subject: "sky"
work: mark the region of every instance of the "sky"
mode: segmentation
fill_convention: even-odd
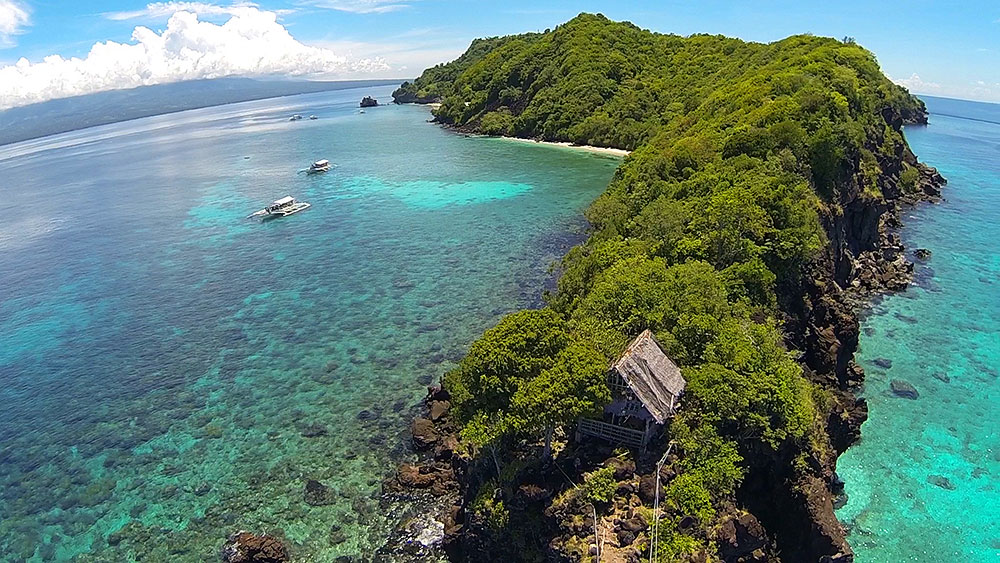
[[[546,30],[584,11],[601,13],[614,20],[627,20],[652,31],[685,35],[696,33],[722,34],[765,43],[803,32],[840,38],[849,36],[876,54],[886,75],[915,93],[1000,102],[1000,1],[856,0],[631,0],[599,1],[531,0],[344,0],[172,1],[151,3],[120,0],[0,0],[0,109],[89,92],[189,79],[225,76],[298,76],[311,79],[414,78],[426,67],[456,58],[474,38]]]

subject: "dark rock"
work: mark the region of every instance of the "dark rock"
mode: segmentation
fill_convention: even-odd
[[[221,560],[225,563],[285,563],[291,560],[287,549],[280,539],[266,534],[258,535],[245,531],[238,531],[230,536],[220,552]]]
[[[834,497],[833,502],[833,506],[834,510],[838,510],[844,507],[848,502],[848,497],[847,493],[842,491]]]
[[[623,547],[631,545],[635,539],[635,534],[629,531],[625,530],[620,530],[617,535],[619,542],[619,546]]]
[[[447,412],[450,407],[450,401],[435,401],[430,402],[430,419],[436,422],[440,420]]]
[[[335,500],[335,495],[331,488],[315,480],[310,479],[306,481],[304,492],[304,499],[307,504],[314,506],[322,506],[332,504]]]
[[[891,391],[897,396],[909,399],[918,399],[919,394],[913,385],[903,380],[895,379],[890,382]]]
[[[308,438],[319,437],[327,435],[327,429],[323,425],[317,424],[312,424],[303,428],[300,432],[301,436]]]
[[[892,361],[886,358],[876,358],[872,360],[873,364],[881,368],[886,369],[890,369],[893,365]]]
[[[335,546],[345,542],[347,538],[346,534],[342,531],[341,527],[337,525],[333,525],[330,530],[328,537],[328,541],[331,546]]]
[[[424,418],[418,418],[413,421],[411,428],[413,443],[415,448],[419,451],[428,450],[437,442],[439,438],[436,432],[432,421]]]
[[[915,257],[920,260],[925,260],[929,259],[932,254],[930,250],[922,248],[917,248],[914,252]]]
[[[651,506],[655,503],[656,483],[656,474],[650,474],[640,477],[638,495],[643,503]],[[659,498],[663,500],[665,492],[662,481],[660,485]]]
[[[431,473],[422,473],[419,466],[411,464],[404,464],[399,467],[397,474],[398,480],[404,487],[422,489],[431,487],[434,483],[436,479],[435,475]]]
[[[950,383],[950,378],[947,374],[943,372],[938,371],[931,374],[934,378],[945,383]]]
[[[632,478],[635,471],[635,462],[631,460],[623,460],[616,457],[611,457],[604,461],[604,466],[614,468],[614,476],[615,480],[620,481],[628,480]]]
[[[932,475],[927,478],[928,482],[934,485],[947,490],[955,490],[955,485],[946,477],[938,475]]]
[[[641,516],[634,516],[633,518],[621,521],[619,527],[624,530],[637,534],[642,531],[648,528],[646,521]]]
[[[194,494],[198,496],[203,496],[211,491],[212,487],[210,483],[202,481],[198,484],[194,490]]]
[[[376,420],[380,417],[379,411],[366,409],[359,412],[356,419],[363,421],[367,421]]]
[[[377,100],[369,96],[365,96],[360,103],[360,107],[363,108],[374,107],[378,106]]]

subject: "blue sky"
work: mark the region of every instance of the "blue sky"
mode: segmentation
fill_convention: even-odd
[[[755,41],[772,41],[797,32],[838,37],[851,36],[876,54],[886,74],[915,92],[1000,102],[1000,2],[848,1],[637,1],[625,2],[514,0],[487,2],[475,0],[263,0],[235,10],[230,0],[156,3],[118,1],[0,0],[0,68],[0,88],[11,88],[10,82],[29,84],[55,81],[57,76],[78,75],[77,89],[96,81],[101,89],[116,86],[116,73],[147,82],[200,75],[281,73],[293,67],[305,71],[328,70],[324,77],[341,78],[366,76],[413,77],[425,67],[454,58],[476,37],[542,30],[557,25],[582,11],[597,12],[656,31],[681,34],[718,33]],[[15,72],[12,66],[21,57],[36,65],[49,55],[86,58],[95,43],[110,41],[121,45],[143,43],[143,61],[135,51],[112,45],[90,64],[23,67]],[[184,9],[196,12],[198,21],[216,26],[197,25],[193,19],[167,22],[174,12]],[[221,26],[236,13],[242,14],[240,29],[223,33]],[[24,87],[5,104],[0,90],[0,107],[12,105],[26,95]],[[249,53],[249,59],[227,70],[230,58]],[[183,48],[210,51],[184,59]],[[166,49],[169,63],[150,51]],[[158,66],[153,74],[145,72],[143,65]],[[133,37],[136,26],[150,30]],[[268,48],[258,38],[269,33]],[[115,57],[126,60],[124,71]]]

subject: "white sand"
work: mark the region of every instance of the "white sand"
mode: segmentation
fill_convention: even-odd
[[[621,157],[627,156],[631,151],[620,149],[587,145],[577,145],[567,142],[549,142],[513,137],[502,137],[502,139],[520,142],[561,147],[587,151],[590,152],[611,155]]]

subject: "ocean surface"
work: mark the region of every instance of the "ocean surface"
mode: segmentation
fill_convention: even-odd
[[[227,534],[239,529],[282,534],[299,557],[320,562],[377,549],[395,522],[377,503],[381,481],[407,453],[407,428],[427,385],[450,367],[474,338],[506,312],[538,304],[553,262],[582,236],[582,211],[607,185],[619,160],[579,151],[452,134],[430,123],[425,107],[389,106],[357,111],[362,94],[388,100],[391,88],[366,88],[250,102],[136,120],[0,147],[0,189],[4,210],[0,239],[0,561],[214,561]],[[292,217],[261,223],[245,216],[286,194],[313,204]],[[316,507],[303,502],[305,480],[313,478],[332,488],[331,504]],[[322,157],[337,165],[327,174],[306,175],[301,170]],[[292,113],[319,117],[290,123]]]
[[[857,553],[857,562],[1000,562],[1000,105],[926,97],[931,123],[925,127],[907,127],[905,133],[914,152],[950,180],[939,205],[923,205],[904,212],[905,228],[900,233],[911,254],[911,258],[916,262],[916,284],[905,292],[885,297],[871,308],[863,323],[859,362],[867,369],[865,396],[868,399],[871,419],[862,426],[862,440],[839,459],[838,473],[845,480],[848,503],[837,514],[850,530],[849,540]],[[909,382],[919,391],[917,400],[894,397],[889,382],[899,379]],[[933,252],[926,262],[912,258],[913,249],[926,248]]]

